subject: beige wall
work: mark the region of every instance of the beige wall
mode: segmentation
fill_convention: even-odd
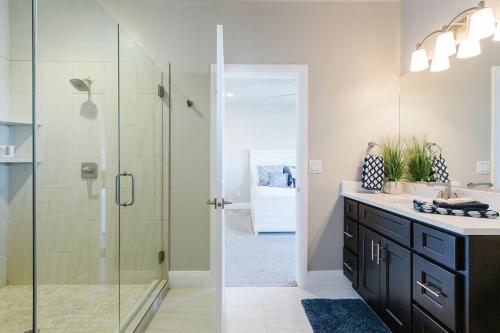
[[[215,23],[224,24],[226,64],[309,64],[309,158],[323,160],[323,174],[309,176],[309,269],[314,270],[341,269],[342,227],[342,201],[339,196],[340,182],[345,179],[359,179],[360,164],[367,142],[398,131],[398,87],[400,38],[399,31],[400,6],[395,3],[379,3],[375,4],[243,2],[218,4],[212,2],[147,0],[139,4],[135,1],[102,0],[106,8],[130,30],[155,59],[168,59],[172,61],[173,70],[172,77],[178,89],[195,101],[198,110],[181,108],[185,100],[174,101],[172,113],[172,184],[171,257],[173,270],[206,270],[209,266],[209,210],[204,204],[209,194],[209,86],[208,65],[215,62]]]

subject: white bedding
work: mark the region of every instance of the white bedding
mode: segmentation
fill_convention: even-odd
[[[264,198],[271,197],[273,198],[278,197],[295,197],[296,192],[295,188],[276,187],[264,186],[253,186],[252,191],[251,189],[252,196]]]
[[[250,157],[251,183],[251,208],[253,225],[255,234],[266,232],[296,232],[296,189],[283,187],[258,186],[258,178],[257,165],[295,165],[295,150],[250,150]]]

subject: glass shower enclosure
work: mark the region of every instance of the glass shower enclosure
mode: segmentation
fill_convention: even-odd
[[[153,295],[165,285],[165,264],[167,200],[169,100],[168,64],[164,64],[167,74],[151,60],[130,36],[100,5],[96,0],[0,0],[0,97],[0,333],[35,331],[44,332],[108,332],[127,331],[141,319],[137,316]]]

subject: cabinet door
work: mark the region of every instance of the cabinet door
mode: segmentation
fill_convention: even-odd
[[[381,238],[380,297],[380,313],[383,320],[392,332],[411,332],[411,252],[406,249],[383,237]]]
[[[376,255],[380,246],[380,236],[374,232],[360,225],[359,228],[359,238],[358,261],[359,273],[358,277],[359,279],[358,284],[359,292],[363,299],[374,309],[378,309],[380,285],[380,261]]]

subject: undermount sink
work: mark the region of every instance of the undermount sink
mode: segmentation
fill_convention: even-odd
[[[390,203],[397,204],[412,204],[414,199],[410,198],[394,197],[396,198],[390,198],[386,200]]]

